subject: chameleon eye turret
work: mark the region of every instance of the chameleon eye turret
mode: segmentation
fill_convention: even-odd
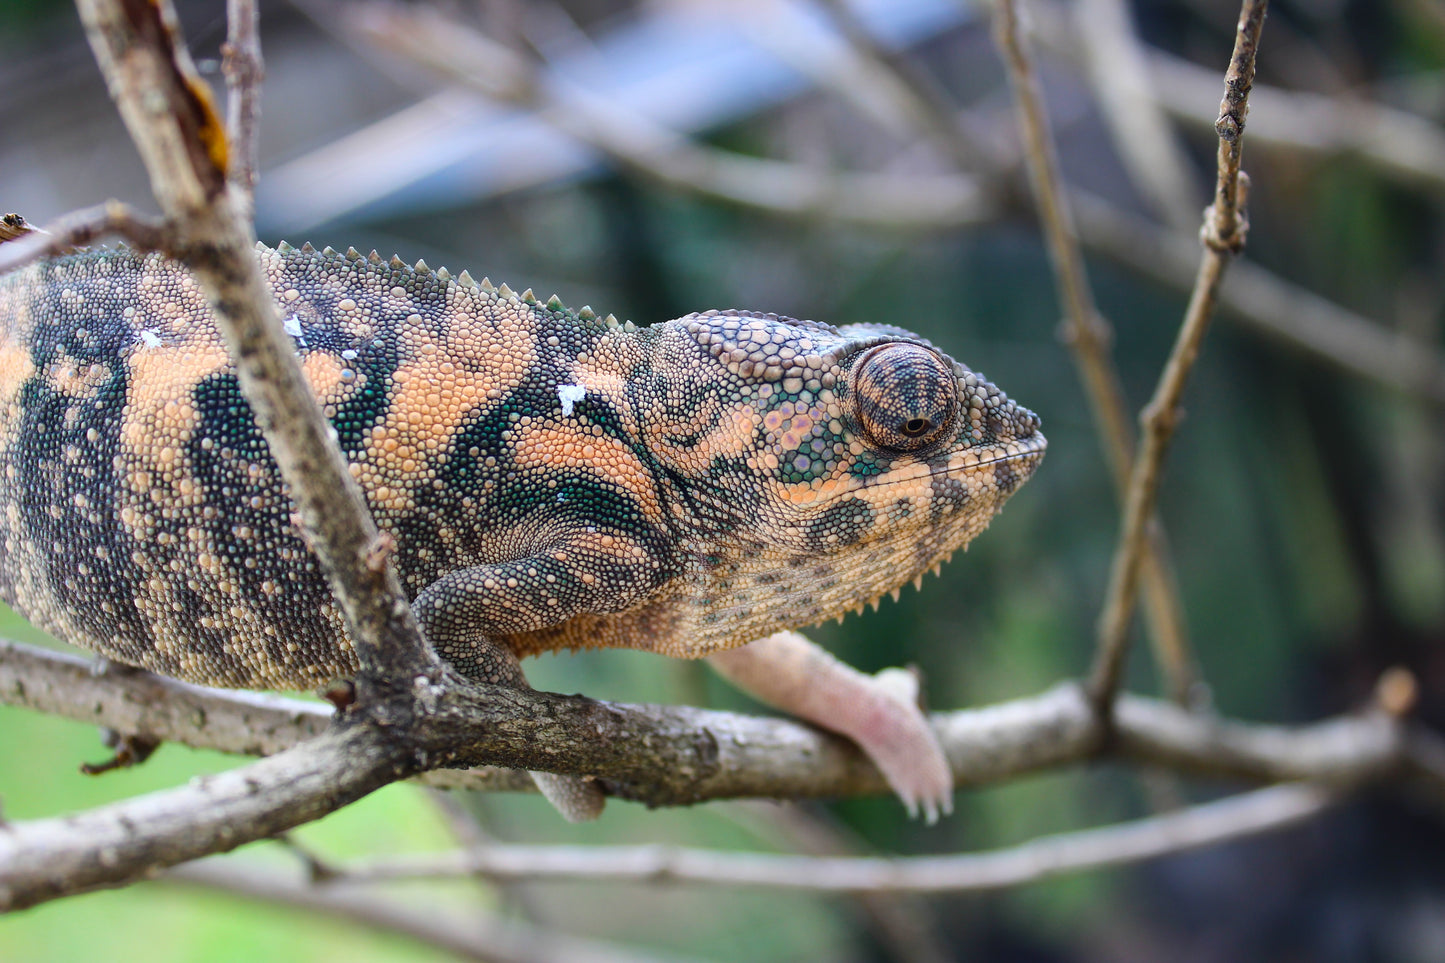
[[[958,407],[956,380],[953,370],[934,352],[917,344],[893,343],[872,348],[855,364],[853,380],[857,416],[867,438],[880,448],[900,452],[914,452],[928,447],[943,438],[952,424]]]

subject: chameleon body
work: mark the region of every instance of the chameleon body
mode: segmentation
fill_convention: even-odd
[[[974,537],[1037,465],[1045,448],[1037,417],[923,340],[891,326],[842,327],[742,311],[712,311],[641,328],[398,260],[283,245],[256,253],[307,375],[380,527],[395,537],[400,578],[439,654],[473,677],[514,682],[507,660],[555,648],[628,647],[697,658],[855,610],[921,575]],[[292,519],[292,507],[195,279],[177,262],[120,248],[98,249],[29,266],[0,281],[0,596],[41,628],[120,662],[208,685],[305,689],[355,671],[351,646],[325,582]]]

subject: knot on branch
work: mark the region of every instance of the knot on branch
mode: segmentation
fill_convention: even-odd
[[[1244,132],[1244,118],[1231,110],[1220,114],[1214,125],[1214,130],[1219,138],[1230,143],[1235,143]]]
[[[1240,204],[1225,208],[1219,201],[1205,209],[1204,218],[1200,234],[1201,242],[1211,250],[1226,256],[1235,256],[1244,249],[1249,226],[1248,218]],[[1241,188],[1241,200],[1244,193]]]
[[[1145,433],[1153,435],[1172,435],[1184,417],[1184,410],[1176,405],[1162,403],[1157,398],[1146,405],[1140,412],[1140,425]]]

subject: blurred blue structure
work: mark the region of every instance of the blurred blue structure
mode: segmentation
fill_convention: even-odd
[[[363,129],[265,172],[257,199],[257,229],[262,235],[300,232],[340,218],[362,219],[455,206],[460,203],[581,175],[600,168],[600,156],[531,113],[503,107],[472,91],[450,86]],[[817,7],[804,4],[779,5],[778,36],[762,37],[721,3],[653,6],[643,18],[612,28],[590,44],[559,53],[550,63],[559,78],[683,135],[710,129],[781,103],[807,90],[812,82],[777,55],[776,46],[844,49],[844,42]],[[969,11],[954,0],[859,0],[854,11],[886,50],[908,48],[972,19]]]

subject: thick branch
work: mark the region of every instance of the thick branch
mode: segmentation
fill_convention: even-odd
[[[641,772],[646,782],[615,788],[655,805],[747,796],[795,798],[887,792],[881,777],[850,744],[796,722],[694,708],[612,704],[522,692],[519,709],[479,708],[475,719],[454,718],[446,727],[462,732],[452,737],[481,755],[505,738],[518,767],[597,771],[616,778]],[[1378,711],[1301,726],[1274,726],[1222,720],[1126,693],[1119,698],[1113,756],[1182,773],[1255,782],[1306,780],[1347,787],[1379,780],[1403,779],[1445,805],[1445,752],[1436,738]],[[308,736],[325,721],[323,706],[276,697],[190,686],[141,672],[111,671],[93,676],[84,660],[15,643],[0,643],[0,702],[52,712],[127,732],[225,751],[271,751]],[[985,707],[933,714],[932,720],[959,785],[978,785],[1093,757],[1099,728],[1079,687],[1067,683],[1036,696]],[[509,772],[441,769],[426,774],[428,783],[447,787],[513,791],[531,788]],[[519,711],[527,717],[509,724],[506,712]],[[175,702],[174,709],[147,703],[153,700]],[[606,722],[603,730],[588,729],[599,717]],[[560,723],[541,720],[561,711]]]

